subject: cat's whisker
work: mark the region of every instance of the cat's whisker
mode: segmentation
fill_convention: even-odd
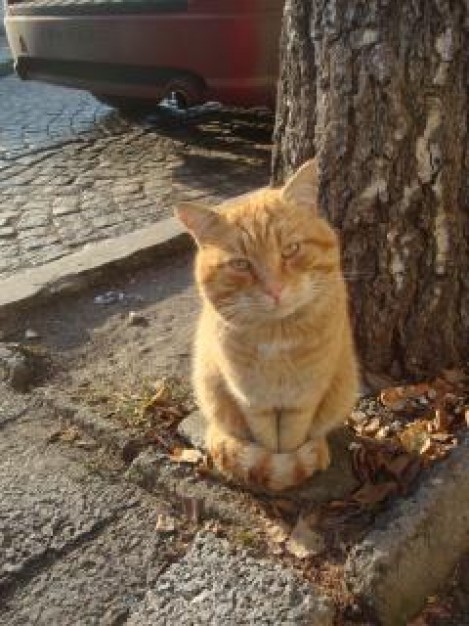
[[[345,274],[342,276],[335,276],[320,278],[315,278],[315,281],[322,284],[328,284],[340,282],[344,280],[347,282],[357,281],[376,277],[376,273],[367,273]]]

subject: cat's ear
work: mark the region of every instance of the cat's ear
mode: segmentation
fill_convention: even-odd
[[[318,192],[318,176],[316,159],[312,159],[303,164],[291,178],[286,183],[282,191],[282,196],[285,202],[304,207],[314,213],[317,213]]]
[[[210,233],[220,225],[222,220],[221,216],[217,213],[203,206],[191,203],[182,203],[175,211],[176,215],[193,237],[197,243],[201,243],[205,240],[210,237]]]

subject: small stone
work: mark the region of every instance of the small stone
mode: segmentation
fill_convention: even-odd
[[[5,227],[0,227],[0,237],[1,239],[14,237],[16,233],[15,229],[9,226],[3,226]]]
[[[115,291],[110,291],[99,295],[94,298],[94,303],[100,305],[107,305],[114,304],[119,302],[123,302],[125,299],[125,295],[123,292]]]
[[[11,387],[17,391],[23,392],[27,390],[31,383],[34,376],[34,372],[27,360],[26,356],[12,346],[8,346],[0,345],[0,375]]]
[[[176,519],[172,516],[168,514],[164,513],[158,513],[157,521],[155,526],[155,530],[160,533],[165,534],[172,534],[176,529]]]
[[[52,212],[54,216],[60,216],[67,215],[75,213],[79,211],[79,207],[78,202],[74,203],[65,203],[54,206]]]
[[[195,447],[193,448],[205,449],[206,421],[201,412],[199,411],[194,411],[181,421],[178,427],[178,434]]]
[[[403,426],[401,422],[397,420],[394,420],[389,426],[390,432],[395,434],[401,431]]]
[[[128,317],[128,322],[129,326],[146,326],[148,325],[148,321],[143,315],[138,313],[134,311],[130,311]]]
[[[35,329],[29,328],[25,331],[25,338],[29,340],[32,340],[37,339],[41,336],[34,330]]]
[[[364,422],[368,419],[368,417],[365,412],[358,410],[354,410],[350,415],[350,419],[353,423],[358,424],[360,424]]]

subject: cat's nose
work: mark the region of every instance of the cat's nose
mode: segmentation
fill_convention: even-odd
[[[281,297],[283,290],[283,285],[282,285],[278,283],[270,283],[266,286],[265,290],[267,294],[271,297],[275,304],[279,304],[281,299]]]

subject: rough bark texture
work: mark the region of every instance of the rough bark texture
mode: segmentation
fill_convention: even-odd
[[[321,179],[321,209],[341,232],[345,272],[350,276],[350,295],[357,341],[364,368],[372,371],[423,376],[469,360],[469,129],[469,0],[348,1],[344,0],[287,0],[282,46],[282,71],[273,167],[275,182],[280,182],[301,157],[317,152]],[[298,83],[305,77],[315,81],[316,107],[306,105],[305,88]],[[309,46],[315,48],[308,58],[314,69],[304,69],[304,33],[309,27]],[[300,135],[310,130],[304,118],[316,123],[314,140]],[[301,68],[299,72],[288,74],[288,68]],[[305,153],[297,147],[305,139]]]
[[[281,41],[282,58],[278,91],[276,124],[274,134],[273,171],[275,182],[281,182],[286,176],[309,158],[314,156],[314,139],[316,119],[316,69],[314,59],[314,47],[311,39],[312,13],[310,0],[287,0],[285,5]]]

